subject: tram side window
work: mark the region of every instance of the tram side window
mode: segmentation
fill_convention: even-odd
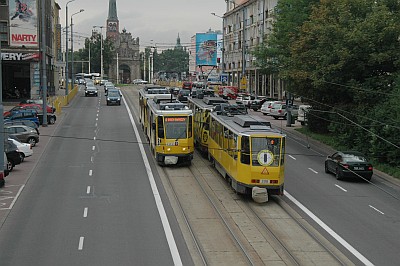
[[[229,130],[225,128],[224,127],[223,140],[223,149],[224,151],[229,153]]]
[[[210,132],[211,132],[210,136],[215,142],[216,138],[215,139],[216,134],[215,136],[216,133],[215,128],[216,130],[215,125],[216,127],[216,122],[213,118],[210,124],[211,126]]]
[[[192,136],[193,123],[192,120],[193,122],[193,117],[191,116],[189,116],[188,129],[188,138],[191,138]]]
[[[237,160],[238,154],[238,136],[235,134],[233,134],[233,157],[236,161]]]
[[[158,138],[164,138],[164,127],[163,118],[164,117],[160,116],[156,119],[158,119]]]
[[[282,138],[282,145],[281,160],[281,165],[284,165],[285,157],[286,154],[285,147],[286,149],[285,144],[286,143],[285,138]]]
[[[202,121],[204,126],[204,130],[209,130],[209,126],[210,120],[209,111],[205,111],[204,116],[204,121]]]
[[[250,148],[249,137],[247,136],[242,136],[241,141],[241,163],[250,165]]]

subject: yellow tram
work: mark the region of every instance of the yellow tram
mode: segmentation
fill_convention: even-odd
[[[147,112],[147,101],[159,95],[167,95],[171,97],[171,93],[169,89],[163,86],[153,85],[146,85],[145,87],[139,90],[139,102],[140,110],[139,119],[142,127],[146,134],[147,134],[148,129]]]
[[[190,164],[193,158],[194,149],[193,132],[193,113],[186,104],[177,101],[165,95],[163,96],[159,95],[147,101],[147,112],[148,130],[145,132],[150,144],[151,149],[158,163],[164,165],[176,164],[185,162]]]
[[[285,135],[276,130],[272,129],[269,122],[258,116],[246,115],[237,115],[233,116],[215,112],[210,114],[210,136],[208,146],[208,156],[222,176],[228,180],[235,191],[245,194],[251,194],[256,189],[263,188],[267,195],[283,195],[284,189],[284,173],[285,151]]]
[[[193,110],[194,116],[194,142],[196,147],[198,147],[201,152],[207,152],[208,147],[209,127],[209,123],[210,113],[214,110],[216,105],[224,103],[227,105],[228,101],[218,97],[206,97],[201,99],[199,98],[188,98],[188,104],[190,109]]]

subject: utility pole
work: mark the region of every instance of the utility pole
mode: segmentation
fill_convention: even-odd
[[[116,65],[117,69],[117,72],[116,70],[117,73],[116,72],[117,75],[117,84],[119,84],[119,55],[117,52],[117,67]]]
[[[101,42],[100,41],[101,47],[101,63],[100,61],[101,65],[101,78],[102,80],[104,75],[103,58],[103,42],[102,31],[104,27],[105,26],[93,26],[93,28],[100,28],[100,32]]]
[[[46,0],[41,0],[41,61],[42,71],[41,75],[42,81],[42,96],[43,104],[42,108],[43,116],[42,126],[47,128],[47,73],[47,66],[46,47],[46,35],[45,22],[46,18],[45,5]]]
[[[144,77],[145,82],[146,80],[146,52],[144,52],[143,55],[143,63]]]
[[[4,179],[4,163],[3,163],[5,159],[4,156],[4,138],[5,134],[3,133],[4,131],[4,119],[3,115],[0,115],[0,162],[1,160],[0,167],[0,179]],[[2,114],[4,113],[4,109],[2,97],[3,90],[2,81],[3,81],[2,76],[2,65],[1,46],[1,39],[0,42],[0,113]]]
[[[71,0],[66,3],[66,47],[66,61],[65,78],[65,83],[66,87],[65,88],[65,95],[68,95],[69,91],[69,70],[68,63],[69,59],[68,42],[69,42],[68,37],[68,5],[71,1],[72,2],[76,0]],[[68,102],[68,97],[67,100]]]

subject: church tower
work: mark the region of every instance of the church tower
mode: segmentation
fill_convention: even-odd
[[[119,21],[117,15],[117,13],[116,0],[109,0],[109,11],[108,15],[107,24],[106,37],[109,38],[115,39],[118,37],[119,33]]]

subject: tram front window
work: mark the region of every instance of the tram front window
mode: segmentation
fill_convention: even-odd
[[[258,166],[262,165],[265,166],[279,166],[281,140],[280,138],[256,137],[252,137],[251,142],[252,166]],[[259,163],[262,162],[262,164]]]
[[[183,139],[187,138],[187,117],[166,117],[164,123],[165,121],[165,127],[166,139]]]

